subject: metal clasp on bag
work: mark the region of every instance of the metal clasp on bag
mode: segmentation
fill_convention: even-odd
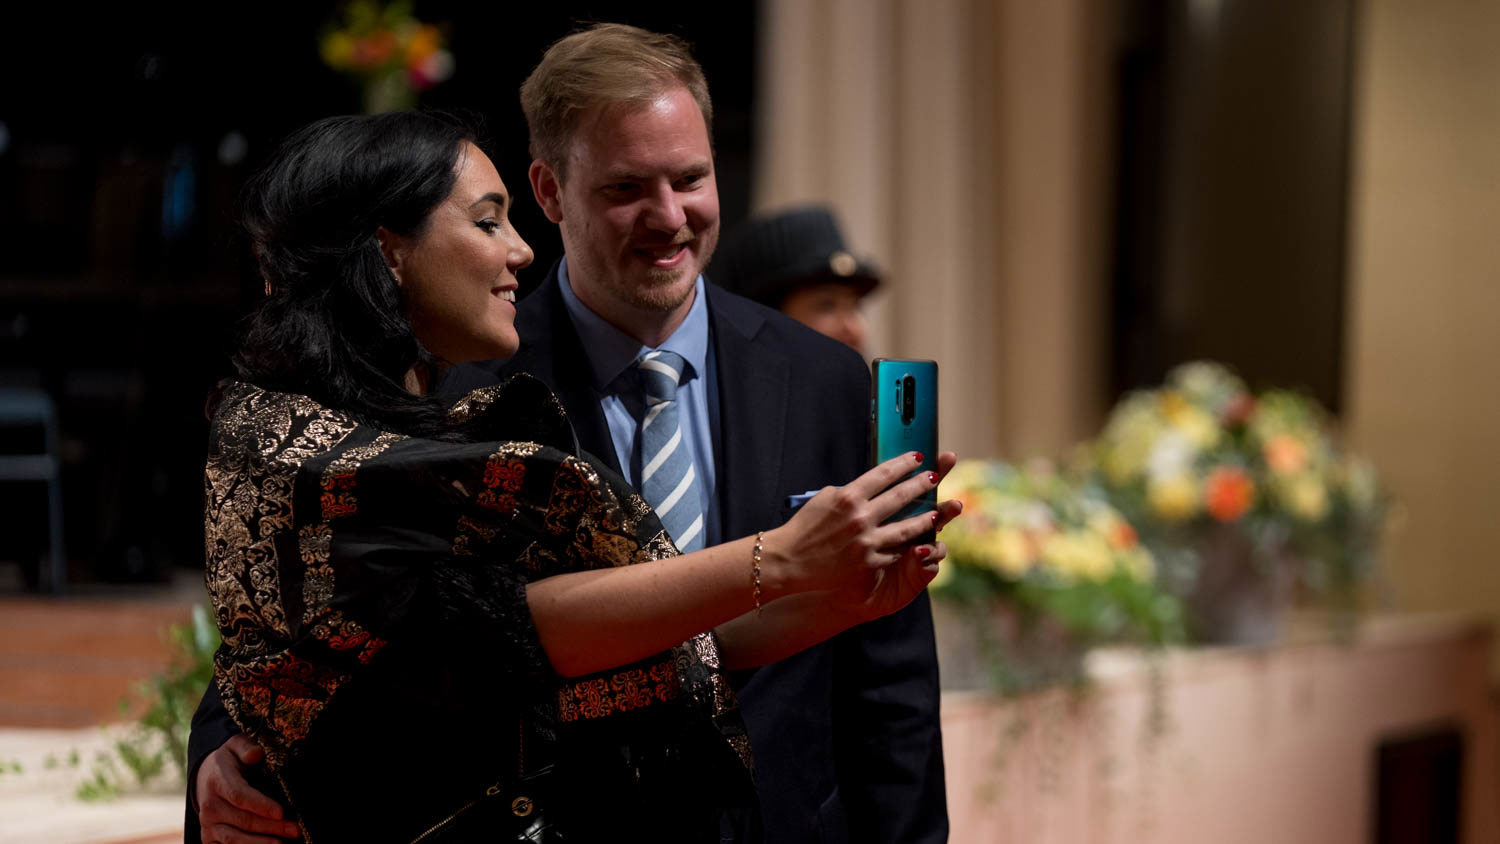
[[[513,814],[518,817],[526,817],[532,814],[535,808],[535,801],[527,795],[519,795],[511,801],[510,807]],[[494,797],[500,795],[503,790],[500,782],[486,788],[486,797]]]

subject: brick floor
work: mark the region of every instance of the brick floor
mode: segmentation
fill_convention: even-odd
[[[95,844],[162,844],[182,841],[182,784],[166,783],[146,793],[132,793],[115,800],[89,804],[75,799],[74,790],[90,769],[94,754],[109,747],[112,738],[99,725],[129,719],[119,708],[119,701],[168,663],[171,651],[165,632],[168,626],[189,620],[192,604],[206,600],[200,577],[186,571],[173,583],[165,586],[77,587],[62,599],[31,595],[15,590],[0,590],[0,765],[20,764],[22,772],[0,775],[0,842],[91,842]],[[48,761],[64,759],[75,750],[84,761],[76,768]]]
[[[99,591],[58,599],[20,594],[0,595],[0,726],[80,727],[121,720],[135,713],[120,713],[118,702],[132,692],[137,684],[166,667],[171,652],[165,633],[168,626],[189,620],[193,603],[204,597],[201,582],[188,575],[179,582],[164,587],[134,587]]]

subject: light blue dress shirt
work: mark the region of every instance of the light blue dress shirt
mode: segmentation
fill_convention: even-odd
[[[644,396],[634,364],[646,353],[655,350],[624,333],[590,310],[571,289],[566,258],[562,260],[558,274],[560,291],[567,310],[581,340],[592,371],[593,383],[624,478],[638,488],[641,461],[636,439],[645,410]],[[703,276],[696,278],[694,302],[682,324],[658,348],[679,354],[687,361],[687,371],[678,389],[679,422],[697,477],[708,545],[717,540],[717,515],[713,504],[715,493],[715,470],[709,404],[713,374]]]

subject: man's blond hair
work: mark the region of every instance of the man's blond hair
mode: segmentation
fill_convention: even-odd
[[[538,65],[521,86],[521,104],[529,127],[531,156],[544,162],[563,178],[571,143],[581,113],[595,106],[646,104],[674,87],[685,87],[699,106],[711,139],[712,133],[712,106],[705,77],[684,39],[618,23],[603,23],[569,34],[549,47]]]

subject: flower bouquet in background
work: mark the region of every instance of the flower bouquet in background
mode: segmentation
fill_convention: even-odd
[[[950,554],[932,588],[945,688],[974,688],[986,673],[1001,692],[1014,693],[1081,680],[1082,658],[1089,646],[1114,642],[1161,644],[1181,638],[1177,603],[1157,587],[1152,554],[1138,542],[1135,530],[1110,504],[1087,496],[1045,464],[1022,470],[1001,462],[964,461],[944,479],[939,497],[959,499],[964,505],[964,516],[942,531]]]
[[[321,38],[320,54],[326,65],[353,78],[362,86],[364,110],[370,114],[414,108],[418,94],[448,79],[454,71],[454,58],[444,47],[444,38],[438,27],[419,21],[413,16],[411,2],[378,3],[373,0],[354,0],[345,6],[341,22],[330,26]]]
[[[1312,398],[1279,389],[1254,397],[1241,379],[1219,364],[1197,362],[1174,368],[1161,388],[1129,394],[1113,409],[1103,434],[1083,451],[1083,465],[1092,484],[1132,522],[1161,565],[1163,582],[1184,600],[1189,630],[1199,641],[1265,645],[1274,639],[1298,583],[1347,605],[1371,565],[1383,507],[1370,464],[1340,455],[1327,414]]]

